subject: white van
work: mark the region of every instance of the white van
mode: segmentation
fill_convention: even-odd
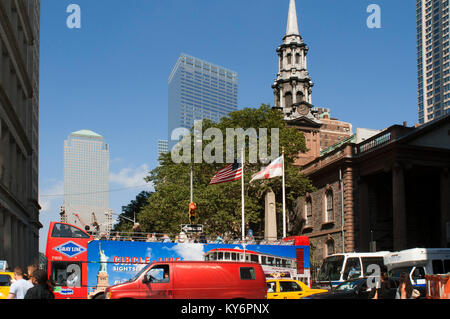
[[[322,264],[317,277],[316,284],[319,288],[330,289],[330,283],[332,287],[334,287],[349,279],[365,277],[370,275],[367,271],[367,266],[376,264],[382,269],[384,265],[384,261],[383,257],[389,253],[388,251],[381,251],[383,252],[361,253],[343,253],[331,255],[325,258]]]
[[[388,269],[389,277],[399,278],[401,273],[409,273],[411,282],[414,286],[426,286],[425,275],[440,274],[450,273],[450,248],[415,248],[387,254],[384,258],[384,262]]]

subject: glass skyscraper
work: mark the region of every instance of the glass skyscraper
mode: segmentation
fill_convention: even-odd
[[[449,65],[450,61],[449,48],[449,0],[417,0],[416,5],[417,33],[417,53],[418,75],[418,88],[419,102],[418,113],[419,123],[423,124],[450,113],[450,70]]]
[[[90,130],[83,130],[70,134],[64,145],[64,205],[66,216],[66,221],[82,227],[82,223],[89,225],[93,220],[92,212],[94,213],[98,223],[101,225],[101,230],[107,232],[112,228],[112,213],[109,207],[109,146],[105,142],[102,136]],[[79,215],[80,219],[75,215]]]
[[[168,116],[168,131],[169,147],[171,148],[178,141],[171,141],[171,136],[174,129],[179,128],[183,128],[190,129],[196,120],[208,119],[217,122],[223,117],[232,112],[237,110],[238,92],[238,73],[222,67],[185,54],[181,54],[169,77]]]

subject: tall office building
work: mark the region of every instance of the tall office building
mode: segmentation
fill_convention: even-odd
[[[40,33],[40,0],[19,1],[9,0],[0,0],[0,7],[0,259],[6,260],[11,268],[19,265],[24,266],[39,261],[39,229],[43,227],[39,221],[38,185],[39,149],[39,87]]]
[[[230,113],[237,110],[238,92],[238,76],[237,72],[226,69],[222,67],[185,54],[181,54],[169,77],[168,118],[168,131],[169,147],[172,148],[176,141],[171,141],[172,131],[177,128],[183,128],[190,129],[196,120],[209,119],[216,122]]]
[[[64,221],[80,226],[90,225],[94,221],[93,212],[102,232],[110,232],[112,225],[112,212],[109,207],[109,146],[105,142],[102,136],[90,130],[82,130],[71,134],[64,144],[64,206],[65,212]]]
[[[417,0],[416,5],[417,31],[417,54],[418,76],[418,89],[419,101],[418,113],[419,123],[423,124],[450,113],[450,99],[449,36],[449,0]]]
[[[159,140],[158,143],[158,159],[161,154],[165,154],[169,152],[168,144],[168,140]]]

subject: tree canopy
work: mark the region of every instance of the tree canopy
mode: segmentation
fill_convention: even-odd
[[[142,209],[138,218],[143,230],[148,232],[167,233],[174,234],[180,232],[180,224],[189,224],[188,213],[188,207],[190,200],[190,171],[192,165],[193,175],[193,198],[198,207],[196,223],[203,224],[206,235],[222,234],[227,232],[236,237],[240,237],[241,229],[241,181],[230,182],[217,185],[209,185],[211,179],[219,170],[227,165],[225,152],[227,135],[227,129],[233,128],[252,129],[267,128],[268,156],[273,151],[277,151],[280,156],[283,148],[285,153],[286,201],[287,211],[293,213],[297,198],[313,190],[312,183],[300,173],[300,168],[292,164],[299,153],[306,151],[304,135],[296,129],[287,126],[281,113],[264,104],[257,108],[248,108],[230,113],[218,123],[207,120],[202,121],[202,135],[210,128],[219,129],[223,136],[223,140],[216,139],[215,143],[224,143],[223,163],[194,163],[194,148],[195,138],[191,138],[191,146],[190,163],[175,163],[170,153],[160,155],[160,166],[151,171],[145,181],[154,183],[155,191]],[[281,177],[249,183],[251,177],[265,166],[259,162],[255,163],[249,163],[249,148],[246,147],[245,158],[245,213],[246,233],[250,227],[256,235],[262,236],[264,229],[264,200],[266,192],[271,189],[276,194],[277,204],[277,212],[281,212],[282,192],[282,184]],[[278,129],[279,135],[279,149],[272,150],[271,141],[272,136],[271,129]],[[204,153],[209,144],[204,140],[201,148]],[[190,137],[196,135],[193,128]],[[262,138],[258,133],[258,141]],[[212,155],[218,155],[213,150]],[[279,230],[283,225],[278,224]],[[251,139],[247,136],[246,141]]]

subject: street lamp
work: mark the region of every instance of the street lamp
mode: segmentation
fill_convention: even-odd
[[[133,224],[137,223],[135,221],[135,213],[134,216],[134,220],[132,220],[127,217],[117,214],[115,214],[111,212],[105,212],[105,215],[114,215],[125,219],[131,222],[133,222]]]

